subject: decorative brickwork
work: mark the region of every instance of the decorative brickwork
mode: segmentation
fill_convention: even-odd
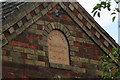
[[[19,13],[14,13],[13,11],[12,15],[16,15],[17,20],[16,18],[15,22],[11,21],[8,22],[10,23],[3,24],[3,32],[2,36],[3,46],[3,77],[7,77],[10,78],[15,77],[20,78],[18,77],[33,78],[56,78],[60,76],[64,78],[73,78],[77,77],[82,78],[95,78],[100,76],[102,72],[102,71],[99,70],[99,66],[98,65],[100,56],[109,52],[113,48],[119,47],[108,35],[106,36],[107,33],[101,28],[88,13],[77,3],[61,3],[63,2],[58,3],[54,2],[55,3],[26,3],[20,7]],[[60,31],[67,41],[64,44],[67,44],[68,47],[64,47],[68,49],[66,51],[68,57],[64,59],[66,59],[70,61],[64,64],[61,60],[59,65],[57,60],[57,62],[55,62],[50,60],[49,54],[49,37],[50,33],[55,30]],[[51,57],[58,56],[56,55],[61,56],[58,54]],[[55,39],[58,40],[59,42],[59,39]],[[60,43],[63,44],[61,41]],[[62,52],[59,53],[62,54]],[[90,74],[93,73],[95,74]]]

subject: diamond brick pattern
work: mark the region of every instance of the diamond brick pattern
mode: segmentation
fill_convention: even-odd
[[[47,3],[25,3],[18,8],[22,8],[19,14],[16,13],[15,15],[18,18],[15,23],[10,26],[5,27],[3,33],[5,36],[3,40],[3,50],[4,48],[3,55],[3,74],[4,76],[7,72],[8,73],[7,77],[18,77],[15,75],[26,77],[28,78],[28,76],[32,78],[55,78],[60,76],[61,77],[70,78],[79,77],[84,78],[88,77],[87,74],[91,77],[98,77],[98,73],[102,73],[99,71],[98,64],[98,59],[99,59],[101,55],[106,54],[114,48],[119,47],[114,41],[98,24],[81,6],[80,4],[76,3],[67,3],[69,2],[63,3],[65,2],[55,3],[49,2]],[[69,45],[69,51],[70,65],[61,64],[57,63],[50,63],[49,59],[48,42],[48,36],[52,30],[58,30],[62,32],[65,36]],[[57,17],[52,13],[57,9],[62,9],[63,13],[61,16]],[[94,72],[96,74],[90,74]],[[13,73],[10,76],[9,73]],[[33,24],[35,25],[37,26],[33,26]],[[52,45],[54,44],[49,44]],[[56,55],[59,56],[61,55]]]

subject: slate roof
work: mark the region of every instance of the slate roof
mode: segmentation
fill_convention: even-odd
[[[10,14],[12,14],[12,11],[13,13],[15,9],[19,9],[19,5],[20,6],[24,4],[26,3],[24,2],[2,2],[2,16],[5,17]]]
[[[19,35],[20,34],[28,27],[33,23],[37,21],[41,17],[43,16],[53,8],[57,5],[60,5],[63,9],[79,26],[98,46],[102,49],[103,49],[104,52],[108,54],[112,48],[120,48],[120,47],[110,35],[95,21],[92,16],[89,15],[89,14],[79,3],[75,2],[70,2],[67,4],[63,2],[59,2],[45,3],[28,3],[29,2],[24,3],[20,2],[21,3],[15,2],[11,2],[13,3],[3,3],[2,7],[3,9],[3,17],[4,17],[2,21],[3,22],[2,37],[3,37],[2,40],[3,42],[2,46],[6,45],[8,42],[15,38],[15,36]],[[41,12],[36,14],[36,16],[35,16],[26,22],[25,23],[22,23],[21,19],[25,19],[23,18],[29,15],[31,11],[35,11],[40,5],[42,5],[46,7],[42,9]],[[20,27],[24,24],[26,26],[24,27]],[[15,26],[17,26],[17,29],[14,29]],[[42,14],[42,16],[39,15]],[[80,22],[82,21],[83,23]]]

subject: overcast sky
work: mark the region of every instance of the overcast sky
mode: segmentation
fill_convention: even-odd
[[[97,16],[93,18],[98,22],[98,24],[102,25],[100,26],[104,28],[102,29],[105,29],[110,35],[110,36],[114,38],[117,43],[118,41],[118,16],[116,16],[116,18],[115,22],[112,22],[112,17],[114,17],[110,15],[112,14],[106,10],[104,10],[101,12],[101,16],[99,19]],[[91,14],[93,7],[100,1],[98,0],[77,0],[92,16],[94,14]],[[112,9],[118,6],[118,4],[117,6],[115,2],[113,2],[112,5]]]
[[[111,36],[112,37],[114,38],[117,43],[118,41],[118,16],[116,16],[116,19],[113,23],[112,21],[112,17],[114,17],[109,14],[111,13],[106,10],[103,10],[101,13],[101,17],[100,18],[96,17],[93,18],[98,22],[99,25],[100,23],[101,27],[103,27]],[[100,0],[76,0],[87,10],[85,11],[89,11],[87,12],[91,14],[89,15],[94,15],[92,14],[91,13],[91,12],[93,8],[99,1]],[[116,6],[115,2],[112,3],[112,8],[117,7],[117,4]],[[1,1],[8,1],[6,0],[0,0]],[[10,1],[14,1],[16,0],[12,0]]]

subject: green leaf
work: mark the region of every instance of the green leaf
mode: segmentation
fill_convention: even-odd
[[[93,17],[96,15],[97,11],[93,14]]]
[[[118,12],[120,12],[119,8],[116,8],[114,9]]]
[[[100,16],[100,12],[99,11],[97,15],[98,15],[99,18]]]
[[[112,21],[113,23],[116,17],[115,16],[112,18]]]
[[[111,15],[116,14],[114,11],[112,14],[111,12]]]

